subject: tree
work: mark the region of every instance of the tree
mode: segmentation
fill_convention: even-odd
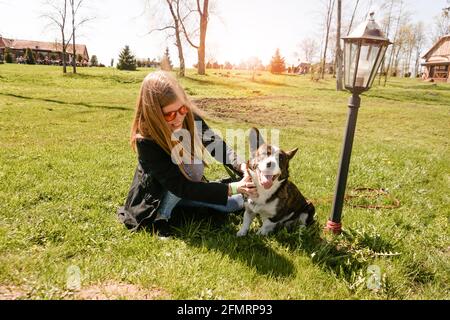
[[[169,35],[169,37],[175,36],[175,44],[178,50],[178,55],[180,66],[178,75],[181,77],[185,77],[185,65],[183,49],[181,33],[182,35],[182,28],[180,14],[181,8],[181,0],[164,0],[170,13],[170,17],[169,21],[164,21],[161,23],[163,26],[159,28],[152,29],[149,34],[155,31],[168,31],[172,30],[174,33]],[[154,13],[159,9],[155,9],[153,13]],[[159,22],[163,19],[158,19]]]
[[[170,58],[169,51],[168,47],[167,46],[164,54],[162,58],[160,63],[161,67],[161,69],[167,71],[171,71],[173,68],[173,66]]]
[[[391,25],[394,5],[396,0],[385,0],[381,7],[381,9],[385,9],[389,7],[388,13],[385,13],[383,20],[383,22],[384,32],[387,38],[390,38]],[[381,63],[381,69],[378,83],[380,84],[382,75],[385,74],[389,71],[385,71],[386,67],[386,58],[388,54],[389,49],[393,50],[393,46],[389,46],[391,47],[388,47]]]
[[[188,4],[187,13],[185,17],[180,17],[180,11],[178,11],[178,17],[180,21],[186,39],[191,46],[197,49],[198,55],[198,74],[205,75],[205,60],[206,40],[206,36],[207,28],[209,17],[209,0],[203,0],[203,3],[201,5],[201,0],[195,0],[195,6]],[[191,12],[195,12],[198,13],[199,23],[199,40],[198,45],[194,44],[189,33],[187,31],[185,25],[185,19],[188,18]],[[192,9],[193,6],[196,9]]]
[[[305,40],[304,38],[300,44],[300,48],[302,52],[305,62],[311,63],[317,55],[318,47],[317,41],[311,38],[306,38]]]
[[[13,58],[11,52],[10,53],[9,49],[5,48],[5,62],[8,63],[13,63]]]
[[[119,55],[119,61],[117,64],[117,68],[120,70],[129,70],[133,71],[136,70],[136,61],[135,56],[131,54],[130,49],[128,45],[126,45]]]
[[[72,17],[72,41],[73,57],[77,57],[76,48],[76,37],[75,37],[77,29],[85,23],[93,19],[94,18],[83,18],[78,21],[77,18],[80,8],[82,8],[83,0],[69,0],[71,9]],[[76,73],[76,63],[75,59],[72,59],[73,71],[73,73]]]
[[[341,40],[341,16],[342,0],[338,0],[337,5],[337,19],[336,40],[336,87],[337,91],[339,91],[343,90],[343,63],[342,59]]]
[[[273,73],[278,74],[283,72],[286,70],[285,63],[285,59],[281,57],[279,49],[276,49],[275,55],[272,58],[270,64],[270,72]]]
[[[450,34],[450,6],[446,8],[441,9],[443,10],[441,14],[436,16],[434,20],[435,20],[435,29],[433,38],[433,42],[436,42],[441,37],[445,35]]]
[[[387,80],[387,78],[390,72],[391,67],[394,61],[394,59],[398,54],[399,51],[401,47],[401,42],[397,41],[400,35],[400,29],[402,20],[403,6],[403,0],[398,0],[400,1],[397,19],[396,29],[392,47],[391,50],[387,67],[384,77],[384,84],[382,85],[386,86]],[[394,3],[394,0],[392,0],[392,3]]]
[[[401,28],[401,33],[403,37],[403,41],[404,45],[403,44],[402,52],[403,56],[401,60],[403,61],[402,68],[403,76],[411,77],[412,72],[410,71],[411,65],[411,61],[415,43],[416,41],[416,35],[414,32],[414,26],[411,24],[406,24]],[[399,62],[397,61],[396,65],[398,66]]]
[[[335,0],[328,0],[328,4],[326,8],[327,11],[325,25],[325,34],[323,56],[322,61],[321,76],[322,80],[324,77],[326,61],[328,43],[331,24],[332,16],[334,10],[334,6]]]
[[[72,36],[68,37],[68,40],[66,41],[67,37],[66,34],[67,10],[68,0],[61,0],[55,1],[47,0],[44,4],[44,6],[49,13],[43,15],[42,17],[50,21],[49,24],[50,25],[56,26],[61,34],[62,57],[63,73],[67,73],[67,57],[66,52]]]
[[[36,64],[34,53],[30,48],[27,48],[25,54],[25,58],[26,64],[32,64],[32,65]]]
[[[426,41],[426,37],[425,28],[423,22],[419,22],[414,26],[415,42],[414,46],[415,54],[414,74],[410,75],[415,77],[418,75],[419,71],[420,60],[420,56]]]
[[[94,67],[98,66],[98,59],[96,55],[92,55],[90,62],[90,64],[93,68]]]
[[[348,35],[351,31],[353,23],[355,16],[359,3],[360,0],[357,0],[354,8],[353,12],[348,29],[346,34]],[[338,5],[340,5],[339,2]]]

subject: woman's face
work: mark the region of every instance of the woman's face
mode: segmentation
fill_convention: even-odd
[[[184,105],[182,101],[178,100],[177,101],[162,108],[162,111],[165,117],[172,118],[169,116],[175,114],[175,117],[171,120],[165,119],[165,120],[172,132],[174,132],[182,128],[184,120],[187,114],[183,112],[184,108],[182,108]]]

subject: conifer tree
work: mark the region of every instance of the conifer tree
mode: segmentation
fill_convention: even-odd
[[[286,70],[285,63],[285,59],[281,57],[279,49],[276,49],[275,55],[273,56],[271,61],[270,64],[270,72],[278,74],[283,72]]]
[[[168,47],[166,47],[166,49],[160,64],[161,65],[161,69],[167,71],[171,71],[173,68],[173,66],[170,58],[169,51]]]
[[[135,57],[131,53],[128,45],[126,45],[122,51],[119,56],[119,60],[117,64],[117,68],[120,70],[129,70],[133,71],[136,70],[136,61]]]

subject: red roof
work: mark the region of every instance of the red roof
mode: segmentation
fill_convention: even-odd
[[[450,34],[446,35],[445,35],[439,38],[436,42],[422,57],[423,59],[427,59],[429,57],[427,57],[439,44],[440,46],[441,41],[442,41],[447,38],[450,38]]]
[[[24,50],[28,48],[34,50],[56,52],[62,52],[62,44],[58,42],[47,42],[26,40],[8,39],[0,37],[0,48],[6,47],[11,49],[15,49]],[[76,44],[75,47],[77,53],[88,57],[87,47],[83,44]],[[69,54],[73,51],[71,43],[66,50]]]

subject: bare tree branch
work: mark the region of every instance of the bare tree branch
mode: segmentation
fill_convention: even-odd
[[[183,19],[180,19],[180,23],[182,27],[184,35],[185,35],[186,39],[191,46],[197,49],[200,47],[196,45],[192,42],[188,33],[186,30]],[[177,8],[177,14],[179,18],[180,16],[179,5]],[[192,13],[192,11],[195,12],[195,10],[190,10]],[[188,13],[187,17],[189,15]],[[197,3],[198,5],[198,0]]]
[[[145,34],[149,35],[155,31],[162,31],[166,30],[171,29],[175,30],[175,27],[173,26],[165,26],[167,27],[160,28],[156,28],[151,30],[147,33]]]

